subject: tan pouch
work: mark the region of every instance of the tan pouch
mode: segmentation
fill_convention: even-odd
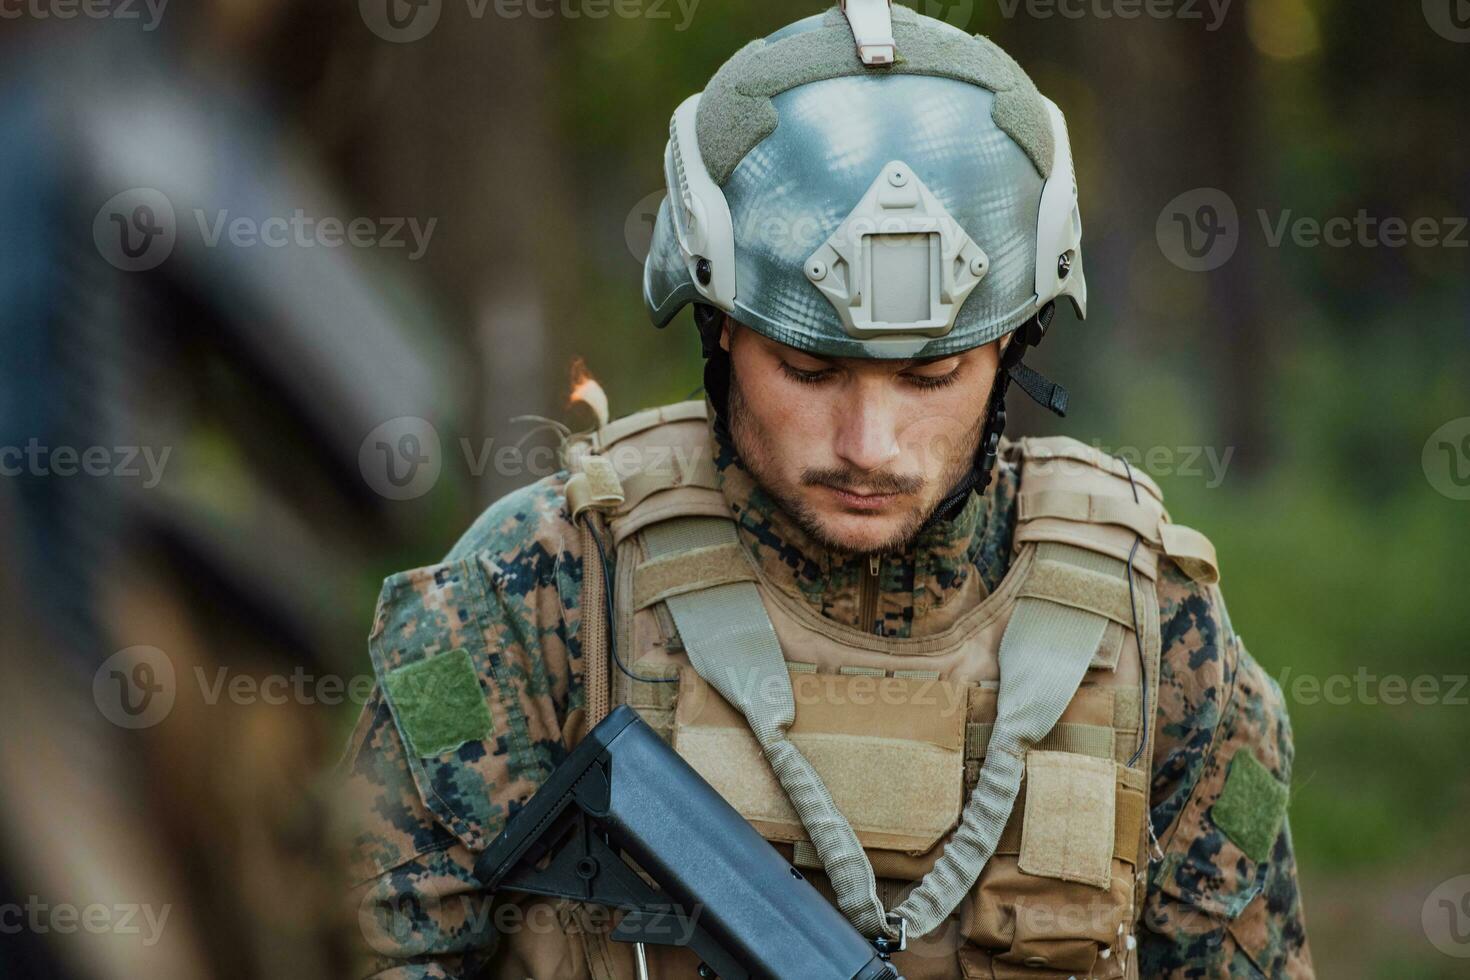
[[[1032,751],[1026,755],[1027,792],[1018,865],[1022,872],[1106,888],[1109,884],[1115,836],[1115,764],[1110,760],[1064,752]]]
[[[1102,957],[1103,951],[1117,946],[1130,927],[1146,803],[1144,773],[1103,760],[1066,753],[1032,751],[1027,755],[1027,773],[1020,798],[995,853],[961,910],[961,933],[972,945],[961,958],[966,977],[1021,978],[1084,976],[1105,980],[1121,976],[1120,956]],[[1112,812],[1105,846],[1097,829],[1102,819],[1080,827],[1062,809],[1068,806]],[[1059,844],[1057,833],[1081,835]],[[1105,858],[1107,875],[1100,874]]]
[[[864,848],[920,854],[932,849],[958,822],[962,805],[966,706],[966,688],[939,680],[816,673],[791,674],[797,712],[788,737],[815,768]],[[809,838],[740,712],[721,697],[692,668],[681,667],[675,714],[673,745],[678,752],[768,840],[796,844]]]

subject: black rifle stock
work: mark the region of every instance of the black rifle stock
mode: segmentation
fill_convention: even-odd
[[[476,876],[489,888],[568,898],[626,911],[611,937],[617,941],[689,946],[721,980],[901,980],[889,962],[725,800],[627,706],[620,706],[590,732],[476,862]],[[659,886],[653,889],[623,860],[624,852]]]

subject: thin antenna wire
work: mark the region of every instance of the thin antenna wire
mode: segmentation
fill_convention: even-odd
[[[1148,667],[1142,649],[1135,595],[1134,570],[1134,559],[1142,539],[1140,535],[1135,534],[1135,541],[1130,551],[1127,563],[1127,572],[1131,612],[1135,642],[1139,657],[1141,672],[1141,693],[1142,715],[1138,746],[1127,765],[1132,769],[1147,745],[1147,736],[1150,726],[1148,698]],[[1129,479],[1135,504],[1140,502],[1137,485],[1128,461],[1123,456],[1115,456],[1123,463]]]
[[[581,519],[587,522],[603,569],[604,581],[604,591],[608,623],[609,651],[614,662],[621,672],[634,680],[645,683],[677,683],[679,678],[651,678],[637,675],[626,667],[619,656],[617,646],[617,629],[612,595],[613,591],[613,581],[606,555],[600,538],[591,524],[591,514],[584,514]],[[582,556],[585,562],[588,556]]]

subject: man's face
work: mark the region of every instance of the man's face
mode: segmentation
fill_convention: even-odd
[[[899,551],[908,545],[948,491],[968,471],[979,443],[983,417],[998,366],[998,342],[928,362],[821,358],[781,344],[727,319],[720,344],[731,354],[730,431],[741,460],[764,489],[814,538],[828,547],[859,554]]]

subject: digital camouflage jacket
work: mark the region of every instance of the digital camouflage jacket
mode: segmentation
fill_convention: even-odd
[[[583,668],[578,633],[583,554],[563,496],[567,474],[559,472],[492,504],[441,563],[391,576],[384,584],[369,642],[380,684],[365,707],[343,762],[353,836],[350,880],[367,955],[362,975],[387,980],[522,975],[497,957],[499,934],[514,929],[539,930],[568,963],[584,955],[570,905],[539,922],[481,892],[472,874],[474,859],[561,760],[584,705]],[[1293,758],[1291,732],[1281,692],[1234,635],[1217,589],[1200,586],[1162,557],[1158,579],[1162,653],[1150,806],[1154,845],[1137,956],[1142,977],[1311,976],[1311,966],[1286,807]],[[887,561],[873,630],[892,636],[917,636],[943,629],[958,613],[943,601],[963,588],[971,602],[995,589],[1009,567],[1016,516],[1017,467],[1001,462],[990,488],[951,520],[933,523],[901,560]],[[861,559],[819,548],[782,512],[725,448],[714,460],[741,539],[769,581],[803,598],[826,618],[857,626]],[[430,683],[419,695],[440,698],[442,711],[416,726],[415,738],[435,743],[407,747],[382,691],[398,650],[444,650],[443,670],[474,671],[480,691]]]

